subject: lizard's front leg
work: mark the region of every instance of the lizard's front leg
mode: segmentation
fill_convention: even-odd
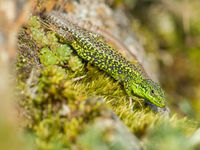
[[[132,112],[133,108],[134,104],[133,106],[132,92],[132,89],[128,80],[125,80],[123,84],[124,84],[124,88],[129,97],[129,106]]]

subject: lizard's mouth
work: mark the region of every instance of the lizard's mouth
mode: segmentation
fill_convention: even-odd
[[[155,104],[154,104],[148,100],[144,100],[145,105],[150,105],[151,108],[154,109],[154,107],[157,108],[163,108],[167,105],[164,103],[159,103],[160,106],[159,106]]]
[[[157,113],[163,114],[165,116],[169,116],[170,114],[170,110],[168,106],[166,105],[162,107],[157,106],[154,104],[153,104],[150,102],[146,100],[144,101],[145,103],[145,105],[149,105],[153,111],[155,111]]]

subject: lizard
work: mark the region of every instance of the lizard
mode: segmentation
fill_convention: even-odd
[[[68,19],[66,16],[66,13],[55,11],[51,11],[42,14],[41,16],[42,22],[45,26],[53,30],[62,38],[69,44],[70,44],[79,56],[83,59],[89,62],[100,69],[108,73],[112,77],[123,85],[125,90],[129,97],[136,96],[143,99],[153,107],[165,108],[166,104],[166,99],[164,91],[159,84],[150,79],[150,78],[145,71],[142,66],[138,61],[134,63],[131,62],[123,56],[123,55],[101,39],[101,35],[95,33],[82,28]]]

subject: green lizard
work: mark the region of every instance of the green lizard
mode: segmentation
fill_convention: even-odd
[[[149,78],[142,67],[138,62],[133,64],[129,61],[117,51],[110,46],[105,42],[101,40],[101,37],[97,34],[80,27],[67,19],[66,14],[59,12],[55,11],[51,11],[42,15],[43,24],[49,28],[53,29],[56,33],[72,46],[80,57],[85,60],[96,66],[100,69],[106,72],[116,80],[120,81],[123,85],[126,92],[130,97],[134,95],[135,96],[145,99],[148,103],[153,104],[161,108],[166,106],[166,100],[164,92],[160,86]]]

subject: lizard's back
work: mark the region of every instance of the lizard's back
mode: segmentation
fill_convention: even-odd
[[[63,36],[65,40],[70,42],[77,52],[79,56],[97,66],[101,69],[107,72],[111,75],[117,80],[124,80],[128,77],[142,77],[146,79],[148,78],[141,65],[137,62],[133,64],[129,61],[120,53],[104,42],[100,39],[98,39],[93,36],[91,36],[93,33],[78,26],[72,23],[66,14],[53,11],[50,12],[45,14],[43,17],[46,23],[47,23],[56,30],[58,31],[55,31]]]

